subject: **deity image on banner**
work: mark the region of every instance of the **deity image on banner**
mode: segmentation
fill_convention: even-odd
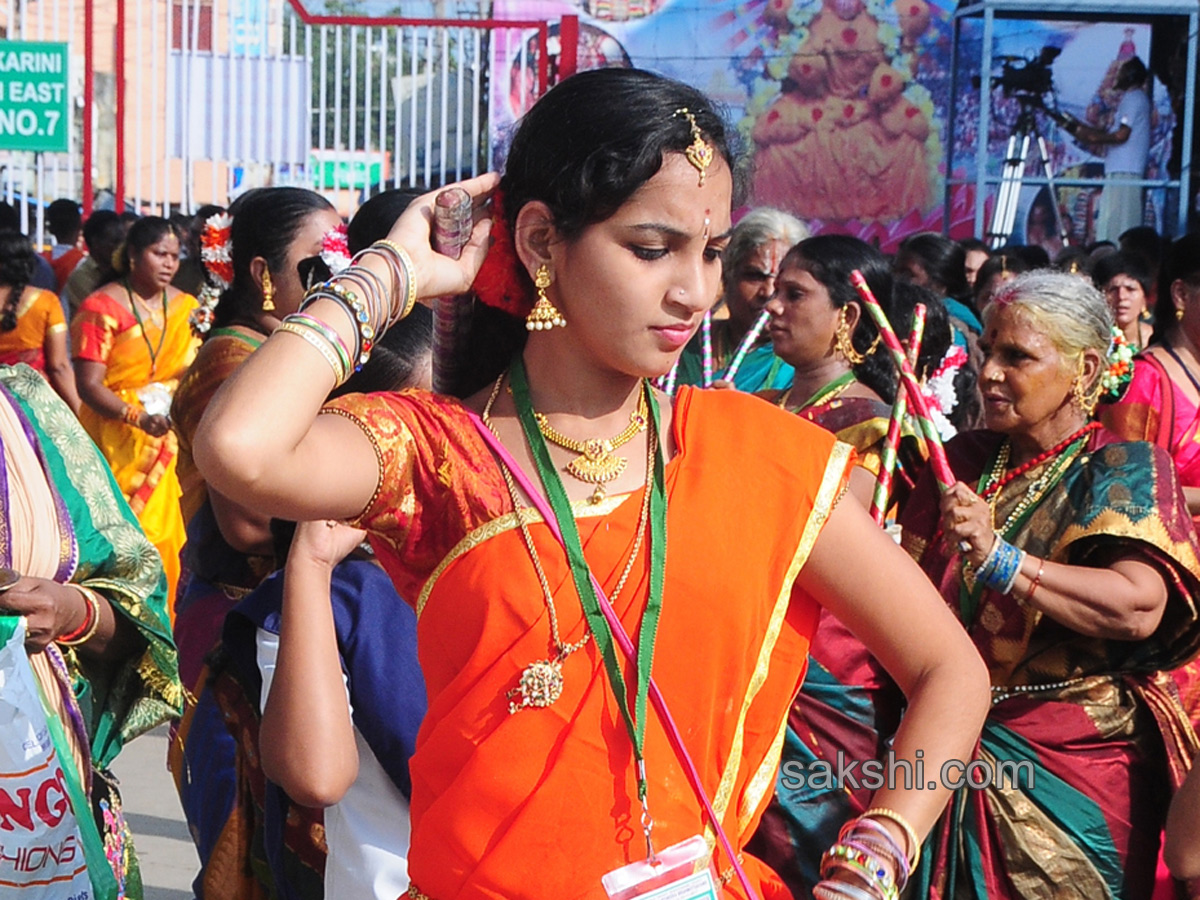
[[[761,110],[748,110],[753,151],[753,203],[777,207],[807,219],[885,221],[927,212],[935,203],[937,151],[933,109],[927,91],[915,82],[919,43],[930,29],[932,12],[927,0],[901,0],[897,4],[867,3],[862,0],[824,0],[815,7],[803,0],[770,0],[762,15],[787,66],[777,74],[775,93]],[[885,22],[885,8],[893,15]]]

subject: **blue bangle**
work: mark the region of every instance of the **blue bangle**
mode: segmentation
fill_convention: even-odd
[[[1003,594],[1011,593],[1027,553],[997,535],[992,550],[977,574],[975,578],[989,588]]]

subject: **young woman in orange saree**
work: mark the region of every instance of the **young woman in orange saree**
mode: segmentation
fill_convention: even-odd
[[[787,896],[776,876],[741,852],[770,793],[788,708],[800,680],[819,601],[854,627],[911,697],[895,747],[899,757],[944,760],[968,753],[987,705],[979,659],[915,567],[859,506],[839,500],[854,453],[831,436],[750,397],[683,390],[672,402],[646,382],[669,370],[717,294],[721,250],[730,226],[731,166],[721,121],[698,91],[649,73],[607,68],[574,76],[553,89],[525,118],[510,151],[488,274],[480,273],[475,323],[492,357],[452,388],[466,400],[420,392],[341,399],[319,416],[324,396],[377,330],[423,297],[467,291],[483,261],[488,225],[478,221],[459,261],[429,247],[435,196],[420,198],[358,264],[317,290],[300,316],[285,323],[217,393],[196,435],[196,459],[210,484],[281,516],[362,521],[400,593],[415,602],[429,708],[412,761],[411,896],[444,899],[605,896],[602,878],[691,837],[710,848],[714,831],[727,836],[733,852],[718,849],[708,896]],[[875,898],[909,870],[919,835],[934,822],[946,794],[881,789],[877,809],[846,825],[882,847],[880,868],[852,873],[838,857],[826,866],[825,897],[856,881]],[[282,745],[312,776],[314,794],[354,773],[357,761],[340,677],[311,686],[321,740],[303,725]],[[592,586],[593,576],[613,598],[613,620],[637,640],[636,665],[617,659],[618,637]],[[481,208],[498,186],[494,175],[461,184]],[[708,821],[674,738],[678,737],[715,812]],[[676,723],[647,706],[651,667]],[[554,522],[531,512],[546,491]],[[512,460],[501,464],[485,442],[485,430]],[[542,487],[516,488],[523,472],[536,472]],[[854,554],[879,561],[879,567],[850,566]],[[527,327],[492,306],[529,316]]]
[[[188,320],[197,300],[169,286],[178,264],[178,240],[166,220],[146,216],[131,227],[123,253],[126,271],[121,281],[110,283],[86,299],[72,322],[72,348],[82,405],[79,418],[112,467],[117,482],[150,540],[162,555],[172,612],[179,571],[179,552],[186,536],[179,506],[180,489],[176,475],[177,440],[167,415],[173,391],[195,355],[197,344]]]

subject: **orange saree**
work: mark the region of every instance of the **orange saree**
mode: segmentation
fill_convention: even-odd
[[[376,445],[384,473],[378,494],[359,519],[400,593],[418,610],[418,649],[430,705],[412,761],[411,895],[443,900],[528,897],[603,898],[601,875],[645,855],[630,742],[593,641],[565,661],[563,695],[550,707],[509,714],[507,696],[525,666],[548,655],[550,635],[545,602],[498,468],[458,401],[417,392],[341,398],[327,410],[356,420]],[[792,585],[832,507],[843,492],[854,453],[829,434],[746,395],[681,390],[672,425],[678,452],[665,468],[668,503],[666,583],[653,672],[730,839],[739,848],[750,838],[772,791],[789,707],[801,681],[819,606]],[[656,847],[666,847],[699,833],[715,841],[659,720],[651,713],[647,723],[646,755]],[[575,508],[586,557],[597,579],[610,593],[635,543],[639,492]],[[555,599],[563,641],[578,641],[585,623],[563,551],[533,510],[522,509]],[[644,552],[614,605],[628,632],[635,635],[648,593],[648,570]],[[789,896],[772,872],[749,858],[746,868],[764,898]],[[723,878],[732,872],[728,860],[717,858]],[[729,882],[728,895],[741,896],[736,880]]]

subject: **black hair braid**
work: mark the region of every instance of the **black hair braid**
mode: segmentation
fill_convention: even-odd
[[[5,230],[0,232],[0,285],[8,286],[10,291],[0,315],[0,332],[6,333],[14,330],[17,325],[17,311],[24,291],[33,275],[36,263],[35,252],[27,237],[17,231]]]

